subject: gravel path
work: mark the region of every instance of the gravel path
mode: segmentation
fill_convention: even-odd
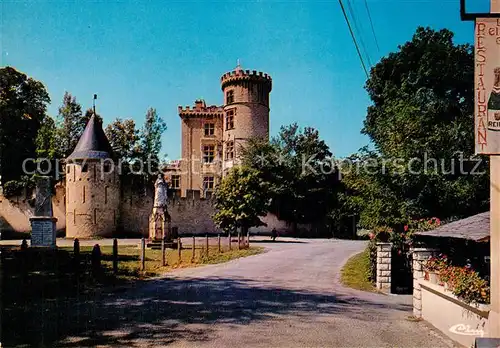
[[[261,243],[268,249],[266,253],[232,261],[228,263],[175,271],[166,278],[153,280],[119,293],[107,294],[98,299],[83,301],[58,310],[71,314],[60,317],[54,334],[59,338],[56,346],[75,347],[91,346],[98,347],[116,346],[121,347],[313,347],[446,347],[452,344],[423,323],[406,320],[411,314],[411,296],[388,296],[343,288],[339,283],[339,272],[343,263],[352,255],[363,250],[367,242],[332,240],[289,240],[275,243]]]

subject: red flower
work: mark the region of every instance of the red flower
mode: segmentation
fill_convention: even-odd
[[[406,225],[405,224],[404,229],[405,232],[408,231],[408,225]]]

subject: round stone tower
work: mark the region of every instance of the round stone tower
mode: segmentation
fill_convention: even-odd
[[[246,140],[253,137],[258,137],[269,138],[269,95],[272,89],[272,80],[270,76],[262,72],[244,70],[238,65],[235,70],[224,74],[221,78],[221,87],[224,94],[224,122],[223,141],[224,147],[223,152],[224,168],[228,168],[232,166],[234,162],[238,163],[238,153]]]
[[[119,215],[120,187],[118,171],[111,157],[112,153],[111,147],[99,121],[92,115],[74,151],[66,160],[66,237],[77,238],[111,237],[117,228]]]

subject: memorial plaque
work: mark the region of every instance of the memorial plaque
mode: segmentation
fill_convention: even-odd
[[[56,247],[56,223],[57,219],[53,217],[31,217],[30,220],[32,229],[31,238],[31,247]]]
[[[475,150],[476,154],[500,154],[500,18],[479,18],[476,20],[475,33],[475,131]]]

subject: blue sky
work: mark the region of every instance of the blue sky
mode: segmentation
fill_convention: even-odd
[[[296,122],[301,126],[311,126],[317,128],[336,156],[347,156],[368,143],[370,139],[360,134],[369,100],[363,87],[366,79],[337,0],[327,1],[135,1],[4,1],[0,2],[1,66],[10,65],[43,82],[51,95],[50,115],[55,116],[65,91],[70,91],[85,108],[91,107],[93,94],[98,93],[97,109],[107,123],[117,118],[132,118],[141,126],[147,107],[155,107],[169,126],[163,137],[163,150],[172,160],[180,156],[180,120],[177,113],[177,105],[192,105],[195,99],[202,97],[210,104],[221,104],[220,75],[235,68],[238,57],[243,68],[267,72],[273,77],[273,90],[271,94],[271,135],[277,134],[280,126]],[[456,43],[473,42],[473,23],[459,21],[459,0],[367,0],[380,50],[376,47],[363,0],[350,0],[358,29],[357,38],[361,37],[373,65],[410,38],[418,25],[429,26],[435,29],[447,28],[456,33]],[[467,0],[468,5],[474,2],[476,6],[467,9],[488,11],[488,0]],[[348,11],[348,1],[344,0]]]

